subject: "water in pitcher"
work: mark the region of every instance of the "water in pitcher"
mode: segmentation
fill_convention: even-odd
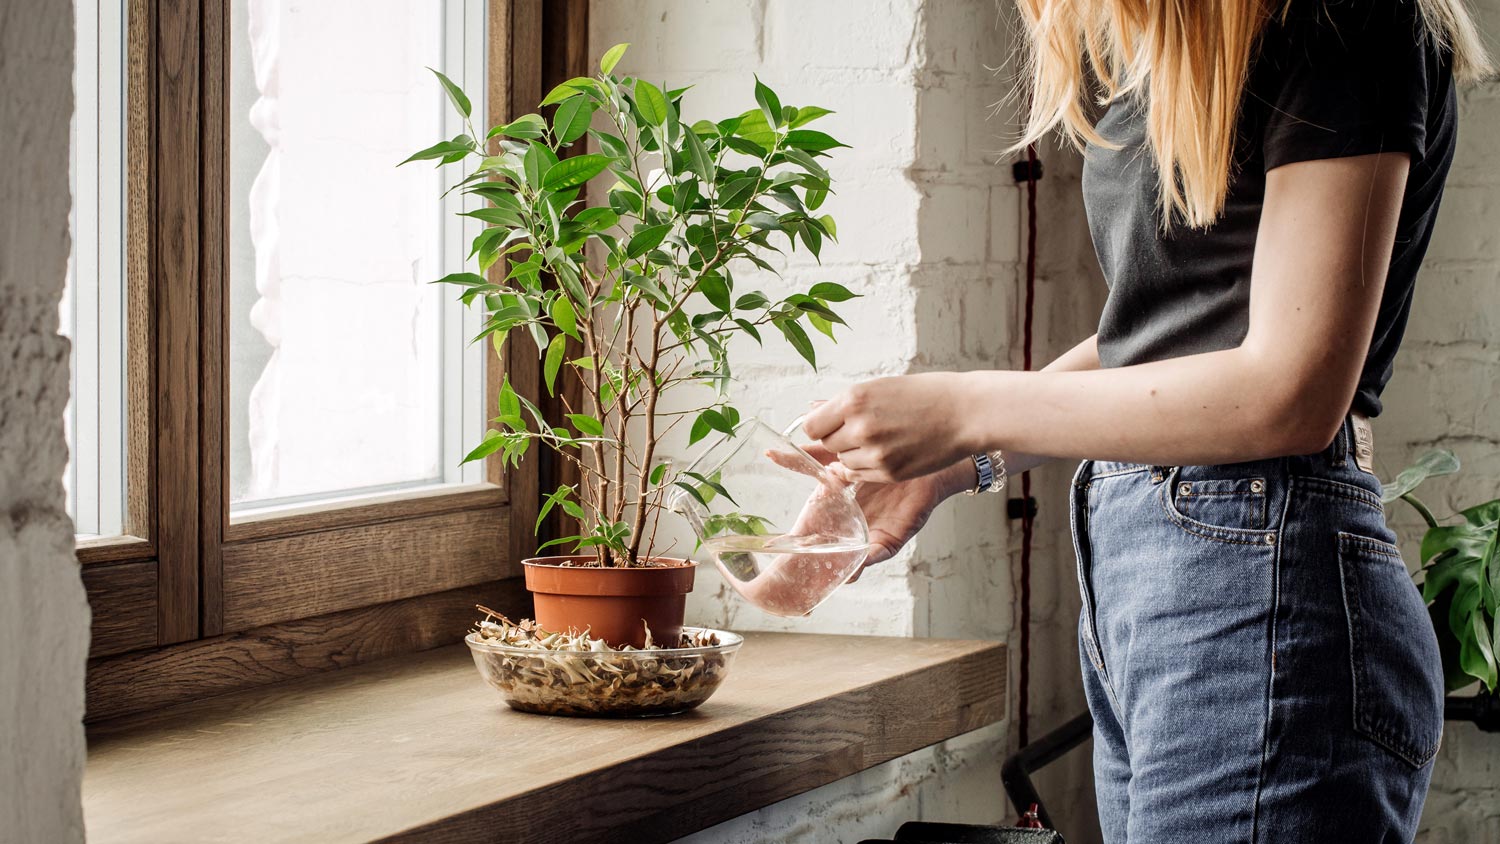
[[[703,544],[734,579],[737,590],[752,603],[768,612],[784,616],[806,616],[832,592],[856,572],[867,555],[868,545],[850,539],[813,534],[794,535],[780,534],[753,535],[729,534],[706,539]]]

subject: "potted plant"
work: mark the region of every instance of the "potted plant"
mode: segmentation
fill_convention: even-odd
[[[1500,654],[1500,498],[1469,507],[1458,512],[1459,521],[1444,525],[1413,492],[1426,479],[1459,471],[1457,456],[1446,450],[1433,450],[1424,455],[1383,489],[1383,499],[1387,503],[1400,499],[1411,505],[1427,524],[1420,551],[1422,563],[1417,573],[1440,644],[1448,692],[1453,692],[1478,682],[1481,686],[1476,697],[1448,702],[1449,717],[1462,717],[1492,731],[1500,731],[1500,705],[1495,696],[1497,685],[1497,658]]]
[[[683,90],[614,74],[628,44],[605,52],[597,75],[563,81],[540,102],[551,114],[527,113],[478,135],[467,95],[439,72],[436,77],[469,131],[413,154],[408,160],[464,165],[467,173],[449,189],[486,202],[463,214],[485,223],[469,251],[478,271],[453,273],[438,281],[462,288],[461,300],[486,311],[482,332],[498,351],[513,330],[529,333],[541,355],[543,380],[550,395],[567,373],[581,381],[583,402],[550,417],[504,380],[494,424],[464,462],[495,456],[515,467],[537,442],[576,466],[581,481],[553,489],[542,502],[536,528],[550,511],[562,509],[577,533],[543,543],[537,551],[566,546],[569,554],[525,560],[526,583],[536,599],[537,623],[546,630],[588,630],[612,645],[644,646],[649,631],[655,642],[677,642],[695,563],[656,556],[653,544],[666,493],[675,484],[701,494],[715,489],[714,478],[679,476],[658,453],[664,437],[687,421],[690,445],[713,431],[732,433],[740,419],[727,391],[733,379],[731,340],[741,334],[759,343],[778,334],[815,368],[816,359],[808,328],[832,337],[834,324],[844,324],[833,306],[854,296],[838,283],[820,282],[780,298],[737,287],[735,272],[745,264],[774,272],[770,259],[784,249],[805,249],[815,257],[836,233],[834,220],[817,211],[832,188],[821,158],[844,144],[806,125],[831,112],[824,108],[787,106],[758,78],[753,89],[757,107],[720,121],[683,122]],[[663,395],[697,383],[713,388],[702,405],[686,411],[665,410]]]

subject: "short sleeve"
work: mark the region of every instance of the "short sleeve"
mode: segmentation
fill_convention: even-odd
[[[1250,92],[1263,111],[1261,140],[1265,171],[1294,162],[1390,152],[1409,152],[1416,163],[1425,154],[1429,86],[1428,39],[1414,0],[1294,0],[1287,17],[1268,24],[1250,83]]]

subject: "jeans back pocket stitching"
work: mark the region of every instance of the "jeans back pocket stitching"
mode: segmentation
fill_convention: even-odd
[[[1374,723],[1361,704],[1361,690],[1369,687],[1363,657],[1365,646],[1362,634],[1363,618],[1357,603],[1350,598],[1358,594],[1360,573],[1354,568],[1357,561],[1349,559],[1348,550],[1352,546],[1363,551],[1401,559],[1398,550],[1393,554],[1389,551],[1395,547],[1381,541],[1340,531],[1338,544],[1341,596],[1345,610],[1350,648],[1350,669],[1354,687],[1352,691],[1352,726],[1356,733],[1366,736],[1417,769],[1428,763],[1436,754],[1441,742],[1441,733],[1430,747],[1420,747],[1394,734],[1391,729]]]

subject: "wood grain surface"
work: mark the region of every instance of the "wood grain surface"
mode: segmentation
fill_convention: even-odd
[[[154,646],[157,642],[157,565],[154,561],[88,565],[82,569],[82,578],[92,611],[90,658],[96,658]]]
[[[480,679],[464,647],[445,648],[159,711],[98,726],[92,731],[83,793],[90,842],[533,842],[645,842],[669,840],[1002,719],[1005,708],[1005,648],[996,642],[750,633],[719,694],[691,713],[657,720],[598,720],[535,716],[511,712]]]
[[[519,577],[312,618],[306,618],[229,635],[91,661],[87,681],[87,721],[97,722],[356,665],[411,652],[430,649],[459,642],[476,619],[475,604],[482,604],[521,618],[531,615],[530,597]]]
[[[509,524],[495,508],[454,512],[373,525],[269,539],[223,547],[223,631],[230,632],[429,593],[521,574],[520,563],[507,556]]]

